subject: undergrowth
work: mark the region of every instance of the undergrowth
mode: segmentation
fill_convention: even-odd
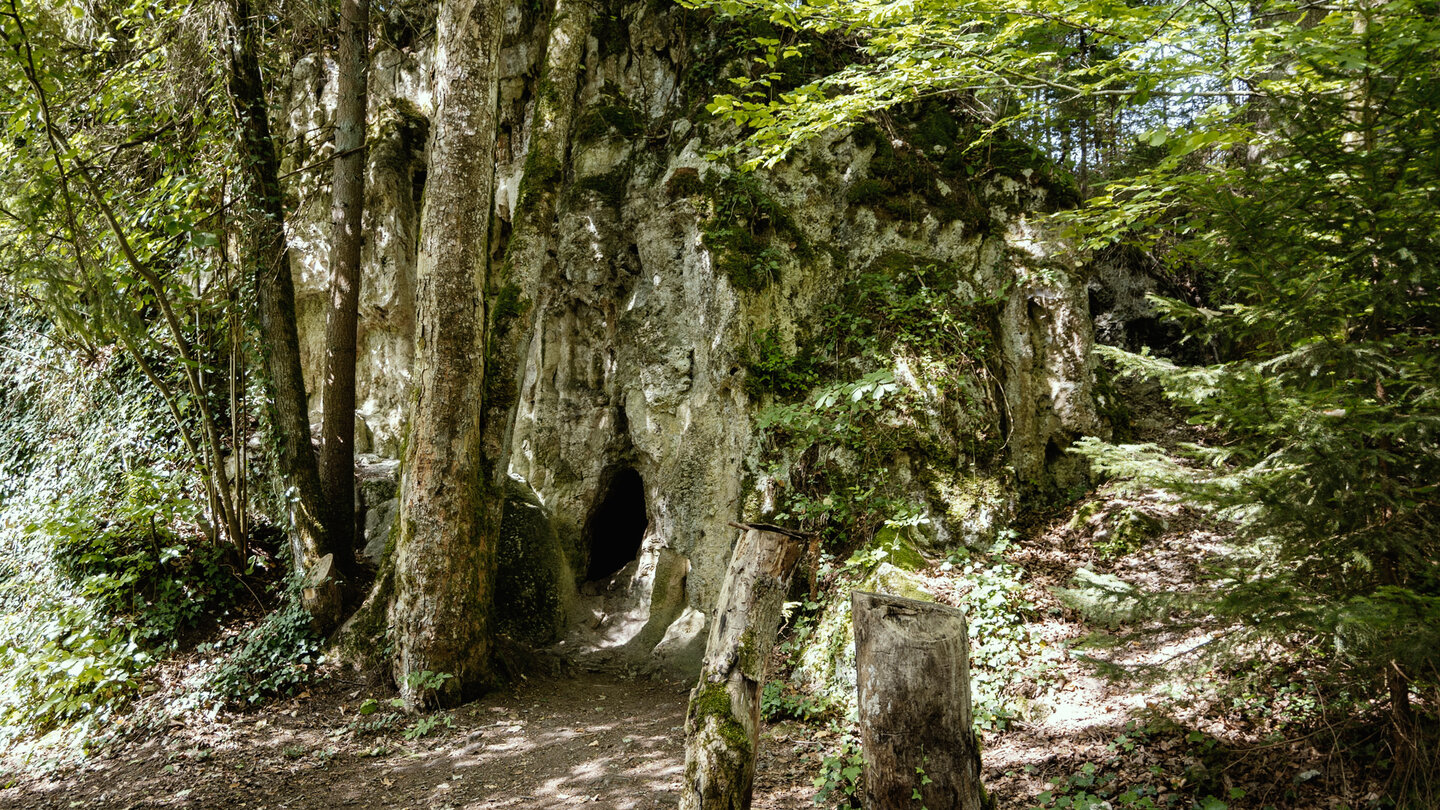
[[[0,302],[0,486],[0,749],[48,762],[83,754],[108,738],[136,699],[156,690],[155,665],[185,653],[253,610],[280,561],[262,547],[263,515],[256,515],[250,560],[241,560],[230,545],[217,543],[205,519],[203,489],[164,404],[130,359],[112,348],[89,350],[67,344],[63,333],[12,300]],[[247,632],[221,637],[212,678],[171,698],[168,710],[181,711],[216,702],[253,703],[264,695],[284,692],[311,675],[318,645],[294,600]],[[252,506],[270,497],[258,482],[252,488]],[[180,374],[152,358],[160,374]],[[263,451],[251,471],[264,476]]]

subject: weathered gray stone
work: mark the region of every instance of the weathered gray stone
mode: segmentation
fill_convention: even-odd
[[[356,492],[357,500],[357,511],[363,522],[363,554],[370,564],[378,566],[381,562],[389,542],[392,528],[398,513],[397,491],[399,480],[399,461],[370,455],[363,455],[358,459]]]
[[[1134,586],[1112,575],[1098,573],[1082,567],[1073,575],[1068,588],[1053,588],[1056,598],[1067,606],[1079,612],[1089,621],[1107,626],[1114,627],[1131,619],[1136,608],[1138,592]]]

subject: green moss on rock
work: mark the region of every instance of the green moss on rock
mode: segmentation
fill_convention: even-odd
[[[792,255],[803,258],[809,255],[809,246],[789,211],[769,194],[752,175],[724,175],[712,174],[705,184],[711,203],[711,214],[704,230],[705,243],[711,252],[716,269],[738,289],[751,292],[761,291],[777,281]]]
[[[554,190],[558,185],[563,175],[563,170],[560,164],[551,156],[532,150],[527,157],[519,186],[517,208],[526,209],[533,207],[538,194]]]
[[[577,195],[592,195],[604,201],[612,207],[619,207],[625,198],[629,177],[628,167],[624,166],[613,171],[577,179],[573,187],[573,193]]]
[[[643,131],[645,125],[641,114],[628,105],[621,103],[615,103],[590,107],[584,111],[575,124],[575,138],[581,142],[594,141],[613,133],[626,138],[631,137]]]
[[[704,193],[705,186],[698,170],[691,167],[680,167],[674,170],[666,184],[667,195],[672,199],[699,196]]]
[[[912,526],[887,526],[881,528],[876,534],[874,539],[865,549],[859,550],[851,557],[851,562],[858,562],[862,554],[869,553],[873,559],[881,559],[904,571],[915,572],[928,568],[928,564],[918,549],[919,544],[914,537],[917,533]]]
[[[872,570],[824,592],[818,612],[810,622],[801,622],[794,641],[792,682],[806,692],[845,713],[854,710],[856,698],[856,676],[850,590],[858,590],[890,594],[925,601],[934,601],[934,596],[927,591],[922,580],[914,574],[888,562],[881,562]]]
[[[517,640],[537,646],[548,644],[557,639],[564,621],[560,586],[564,565],[557,535],[542,507],[517,481],[507,481],[497,548],[495,594],[495,630]]]

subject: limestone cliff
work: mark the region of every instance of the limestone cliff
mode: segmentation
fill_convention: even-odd
[[[833,134],[775,170],[742,175],[708,156],[737,135],[705,114],[704,101],[747,63],[733,31],[663,2],[613,2],[590,11],[578,52],[574,98],[545,99],[565,86],[544,70],[558,45],[551,16],[516,7],[505,21],[492,236],[487,452],[495,461],[495,491],[506,493],[497,612],[503,630],[537,643],[564,637],[569,648],[641,664],[692,667],[737,533],[727,523],[783,513],[804,476],[821,466],[852,471],[909,498],[926,543],[987,543],[1025,494],[1073,486],[1080,474],[1063,450],[1078,435],[1102,431],[1092,398],[1091,327],[1084,288],[1062,247],[1033,225],[1029,213],[1054,204],[1060,186],[1023,147],[964,153],[961,122],[935,106],[898,112],[875,126]],[[372,59],[369,164],[359,360],[357,448],[395,459],[403,442],[414,335],[415,256],[425,183],[432,54],[423,36],[404,49],[379,44]],[[296,215],[290,224],[308,383],[317,409],[329,196],[322,167],[324,132],[333,108],[333,68],[313,56],[296,67],[287,111]],[[775,436],[776,405],[815,409],[805,390],[840,387],[878,371],[895,405],[866,417],[909,437],[872,456],[835,444],[793,453]],[[923,341],[895,342],[884,325],[925,315],[928,301],[951,309],[941,325],[976,346],[964,365],[930,355]],[[562,160],[535,153],[537,108],[567,111]],[[544,250],[521,250],[506,239],[531,227],[529,197],[539,190],[551,195]],[[368,553],[382,554],[384,540],[371,536]],[[875,341],[851,340],[870,327]],[[895,309],[899,290],[911,309]]]

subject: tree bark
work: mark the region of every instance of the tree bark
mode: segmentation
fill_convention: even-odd
[[[852,614],[855,639],[859,716],[865,765],[864,790],[868,810],[912,810],[919,807],[979,810],[991,807],[981,786],[979,749],[972,725],[967,629],[963,612],[951,607],[904,598],[856,591],[852,593]]]
[[[369,0],[342,0],[338,63],[339,71],[332,187],[332,245],[323,388],[322,444],[320,476],[327,509],[325,527],[337,567],[345,574],[353,574],[355,537],[355,474],[354,459],[357,321],[361,280],[362,224],[365,189],[365,153]]]
[[[765,666],[779,628],[785,598],[804,545],[800,536],[774,526],[748,525],[735,548],[713,617],[700,679],[691,694],[687,718],[686,770],[680,805],[681,810],[742,810],[751,806],[760,718],[760,689],[764,682]]]
[[[409,708],[429,702],[452,703],[489,682],[491,676],[489,622],[498,503],[483,453],[484,359],[490,223],[493,205],[498,83],[498,55],[504,5],[498,0],[446,0],[438,15],[434,94],[436,109],[431,131],[430,160],[417,267],[417,320],[413,402],[401,494],[400,532],[395,552],[396,598],[391,613],[397,649],[397,679]],[[417,682],[416,674],[428,671],[453,675],[437,691]]]
[[[323,499],[309,424],[306,393],[301,370],[293,284],[284,229],[283,195],[258,60],[258,37],[249,0],[231,0],[226,5],[226,46],[229,92],[237,121],[241,168],[257,214],[250,228],[249,256],[257,300],[259,325],[279,449],[277,466],[289,493],[292,523],[291,546],[296,570],[307,574],[329,550],[322,522]],[[328,630],[340,619],[339,585],[333,578],[312,588],[315,597],[304,600],[317,628]]]

